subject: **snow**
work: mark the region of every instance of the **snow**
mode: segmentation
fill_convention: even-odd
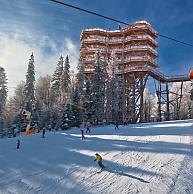
[[[41,133],[33,135],[14,138],[0,139],[0,193],[5,194],[99,194],[127,194],[132,193],[151,194],[182,194],[193,193],[193,127],[193,120],[174,121],[139,124],[132,124],[125,126],[119,126],[120,130],[115,130],[113,125],[107,126],[91,127],[91,133],[85,133],[86,139],[81,139],[80,129],[74,129],[66,131],[50,132],[46,131],[45,138],[41,138]],[[104,165],[109,166],[106,170],[97,175],[99,168],[97,162],[94,162],[96,151],[102,156]],[[20,149],[15,149],[19,138],[21,143]]]

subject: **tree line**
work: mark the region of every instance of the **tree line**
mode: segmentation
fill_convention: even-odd
[[[100,124],[101,121],[105,118],[111,122],[119,120],[119,116],[121,112],[119,109],[121,101],[121,86],[122,82],[116,75],[118,67],[115,53],[112,53],[108,62],[104,62],[101,58],[100,52],[95,52],[94,61],[92,65],[92,73],[89,78],[85,72],[85,68],[83,60],[80,58],[77,65],[77,74],[70,70],[70,61],[68,55],[66,57],[60,56],[55,70],[52,75],[41,76],[35,79],[34,53],[31,54],[27,68],[26,79],[15,87],[13,96],[8,97],[8,89],[7,85],[8,81],[6,77],[5,69],[0,67],[0,134],[5,128],[11,131],[16,127],[21,131],[25,131],[26,127],[30,122],[22,117],[22,113],[25,109],[31,113],[30,125],[31,129],[40,128],[38,129],[47,128],[50,124],[54,130],[60,129],[64,130],[69,129],[72,127],[79,127],[83,123],[89,122],[94,125]],[[157,102],[157,97],[152,95],[146,88],[144,94],[144,102],[143,106],[145,123],[149,121],[158,115]],[[183,94],[178,119],[186,118],[188,114],[192,114],[192,103],[189,92],[191,88],[188,82],[183,84]],[[170,87],[171,92],[170,97],[179,90],[179,84],[175,83]],[[174,106],[170,106],[171,111],[176,111]],[[172,103],[175,104],[179,103],[178,99]]]

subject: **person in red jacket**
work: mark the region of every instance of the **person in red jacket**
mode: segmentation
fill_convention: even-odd
[[[81,130],[82,140],[85,139],[84,132],[85,131],[81,129],[80,132]]]
[[[86,134],[88,130],[89,134],[90,132],[90,126],[88,124],[86,127]]]

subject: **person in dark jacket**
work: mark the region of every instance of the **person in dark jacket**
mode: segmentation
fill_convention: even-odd
[[[127,120],[125,118],[123,125],[123,126],[127,126]]]
[[[42,138],[44,138],[45,134],[45,129],[44,127],[42,134]]]
[[[118,129],[119,131],[118,122],[116,122],[115,126],[115,130]]]
[[[17,149],[19,149],[20,145],[20,140],[18,138],[17,145]]]

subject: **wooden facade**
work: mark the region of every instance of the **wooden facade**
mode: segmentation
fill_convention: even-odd
[[[166,82],[173,82],[175,78],[178,81],[189,78],[185,76],[179,77],[174,77],[170,78],[157,71],[158,65],[156,59],[158,56],[156,49],[158,46],[156,40],[157,36],[156,32],[147,21],[136,21],[131,25],[125,26],[116,30],[106,30],[98,28],[88,29],[83,29],[80,38],[80,56],[83,60],[85,65],[85,73],[88,78],[93,72],[92,64],[96,50],[100,52],[103,60],[108,62],[111,54],[113,52],[117,55],[118,70],[116,75],[120,77],[122,90],[120,110],[121,114],[121,120],[127,119],[128,122],[135,123],[138,121],[143,123],[143,94],[146,83],[149,75],[163,83]]]

